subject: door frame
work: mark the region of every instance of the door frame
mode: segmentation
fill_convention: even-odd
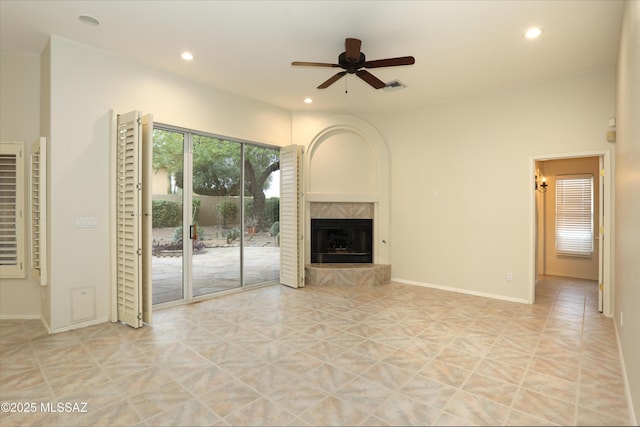
[[[598,229],[602,250],[600,254],[599,273],[603,285],[602,294],[602,314],[607,317],[612,317],[613,293],[613,282],[614,278],[612,249],[614,188],[613,154],[611,149],[582,152],[575,152],[534,156],[529,158],[529,176],[532,180],[535,175],[535,166],[537,161],[541,161],[587,157],[599,157],[604,170],[604,177],[603,194],[600,195],[603,211],[598,213],[600,223]],[[535,303],[535,291],[537,266],[536,262],[538,231],[536,213],[536,196],[535,191],[531,191],[529,197],[529,300],[531,304]],[[603,179],[600,173],[598,179]],[[531,179],[527,183],[531,185]]]

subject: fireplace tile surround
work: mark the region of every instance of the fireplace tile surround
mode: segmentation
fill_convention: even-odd
[[[328,264],[308,264],[305,269],[305,285],[345,287],[370,287],[383,285],[391,281],[391,266],[387,264],[365,264],[361,263],[349,264],[342,263],[338,264],[326,263]]]
[[[310,202],[310,218],[347,219],[374,219],[374,203],[347,202]]]
[[[387,264],[352,263],[326,263],[320,264],[314,263],[305,265],[305,285],[330,286],[359,287],[379,286],[391,282],[391,266]],[[374,219],[374,204],[365,202],[310,202],[309,215],[310,219]]]

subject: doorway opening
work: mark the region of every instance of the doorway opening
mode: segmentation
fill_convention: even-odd
[[[593,283],[597,293],[597,310],[607,316],[611,316],[611,288],[610,237],[606,230],[610,229],[611,207],[611,184],[606,176],[610,168],[610,151],[605,151],[532,158],[530,166],[534,182],[532,195],[531,240],[532,245],[530,294],[531,302],[535,301],[536,285],[548,277],[566,277]]]

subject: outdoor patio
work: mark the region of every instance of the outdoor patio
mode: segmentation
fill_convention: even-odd
[[[237,240],[227,244],[218,231],[216,240],[216,231],[212,228],[203,230],[203,241],[206,247],[193,255],[193,271],[192,280],[194,297],[241,287],[240,260],[240,245]],[[244,285],[249,286],[279,280],[280,269],[279,260],[280,248],[276,245],[277,241],[275,237],[270,236],[268,232],[261,232],[251,236],[245,236],[244,257]],[[180,252],[173,256],[153,256],[152,263],[152,284],[153,304],[158,304],[183,299],[182,277],[183,273],[183,258]],[[160,241],[168,239],[167,235],[173,230],[154,229],[154,241]]]

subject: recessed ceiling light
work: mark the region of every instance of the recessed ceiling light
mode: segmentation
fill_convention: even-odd
[[[181,54],[181,58],[185,60],[186,61],[192,61],[194,58],[193,54],[187,51],[186,51]]]
[[[535,39],[539,37],[542,33],[542,30],[538,27],[530,27],[525,33],[525,38],[530,39]]]
[[[308,97],[304,99],[304,102],[307,104],[309,104],[313,102],[314,101],[310,98]]]
[[[99,20],[91,16],[87,15],[81,15],[77,18],[83,23],[89,25],[96,26],[100,24]]]

